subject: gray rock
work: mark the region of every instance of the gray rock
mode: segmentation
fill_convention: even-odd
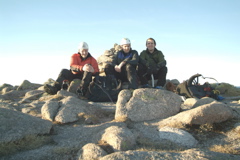
[[[13,86],[9,84],[5,83],[0,86],[0,91],[3,91],[1,90],[7,87],[8,88],[13,88]]]
[[[99,64],[104,63],[109,63],[109,64],[113,62],[114,57],[114,53],[110,50],[105,50],[105,52],[97,58],[97,61]]]
[[[32,106],[31,108],[29,107],[25,108],[22,108],[22,113],[30,113],[32,110]]]
[[[35,100],[33,101],[29,104],[29,105],[35,108],[37,108],[41,110],[41,108],[45,102],[43,101]]]
[[[18,102],[21,103],[31,103],[32,100],[37,100],[38,99],[43,95],[44,91],[40,90],[33,90],[29,91],[26,93],[24,98],[20,101]]]
[[[57,95],[60,96],[65,97],[72,96],[77,98],[78,97],[76,93],[75,91],[75,93],[69,92],[65,90],[61,90],[57,92]]]
[[[197,102],[191,107],[193,108],[197,108],[195,107],[201,106],[205,104],[208,104],[214,102],[214,101],[217,102],[215,99],[207,97],[203,97],[203,98],[197,100]]]
[[[234,110],[234,118],[240,119],[240,106],[238,102],[239,101],[233,101],[225,100],[222,102],[226,104]]]
[[[187,149],[192,147],[196,147],[196,141],[191,134],[187,133],[182,130],[170,127],[163,127],[159,129],[158,130],[158,125],[156,125],[152,122],[147,122],[149,123],[145,122],[135,124],[134,122],[133,127],[131,130],[137,138],[137,143],[142,145],[143,146],[159,146],[156,148],[160,149],[167,150],[172,150]]]
[[[126,117],[127,113],[127,111],[126,107],[124,107],[127,102],[129,101],[132,96],[132,92],[129,90],[121,90],[123,91],[119,91],[121,92],[119,93],[117,102],[116,106],[115,119],[121,118],[122,117]]]
[[[68,155],[70,154],[68,153],[72,151],[67,148],[66,148],[51,145],[47,145],[40,147],[40,148],[28,150],[27,151],[19,152],[15,154],[5,156],[0,158],[2,160],[67,160],[74,159],[76,158],[72,155]]]
[[[82,101],[81,100],[71,96],[64,98],[62,101],[61,107],[55,118],[55,121],[62,123],[66,123],[73,122],[78,120],[78,113],[85,112],[86,102]]]
[[[100,73],[103,72],[104,72],[104,70],[106,66],[106,65],[110,64],[111,66],[113,62],[115,56],[111,50],[106,50],[104,54],[99,57],[98,58],[97,60],[99,68]]]
[[[163,121],[160,122],[160,127],[161,125],[166,126],[164,125],[168,126],[172,124],[176,124],[175,125],[180,123],[185,125],[186,124],[191,125],[195,124],[199,125],[208,123],[210,124],[223,122],[229,119],[233,118],[233,111],[231,108],[224,104],[223,103],[214,101],[215,102],[209,103],[211,104],[206,104],[190,110],[182,112],[176,115],[163,120]]]
[[[87,124],[89,125],[96,124],[100,123],[100,121],[97,117],[93,116],[88,116],[90,117],[85,117],[85,122],[84,120],[85,124]]]
[[[16,89],[19,90],[34,90],[40,87],[41,86],[43,86],[41,84],[37,84],[29,82],[28,80],[24,80],[21,85]]]
[[[74,94],[64,91],[60,91],[58,95],[54,95],[42,94],[40,98],[34,97],[35,93],[41,93],[32,89],[17,91],[16,85],[12,90],[2,89],[0,97],[0,108],[7,108],[13,111],[8,115],[0,109],[0,138],[4,138],[4,142],[0,142],[0,159],[7,160],[24,159],[28,160],[33,159],[37,160],[48,159],[82,159],[83,148],[85,151],[85,159],[87,159],[87,155],[94,156],[94,152],[97,158],[102,159],[225,159],[239,159],[239,155],[235,155],[240,148],[239,137],[239,126],[238,122],[239,116],[234,117],[234,119],[223,123],[220,122],[230,119],[228,112],[234,110],[234,113],[240,115],[239,101],[230,101],[230,97],[223,100],[224,104],[217,106],[211,106],[211,101],[207,101],[201,100],[202,104],[192,110],[190,105],[187,112],[182,112],[174,116],[162,120],[158,118],[153,120],[143,121],[132,121],[129,117],[130,112],[127,107],[117,108],[119,114],[117,118],[124,118],[120,121],[114,120],[115,104],[112,104],[110,107],[103,103],[91,103],[86,100],[81,100],[75,97],[75,89],[72,90]],[[119,95],[118,105],[127,106],[129,107],[131,102],[139,100],[139,102],[134,104],[146,103],[146,99],[150,99],[154,97],[155,91],[137,99],[135,91],[125,90]],[[49,120],[54,121],[56,114],[62,114],[62,122],[72,122],[73,117],[78,118],[77,122],[62,125],[58,123],[54,123],[52,129],[47,129]],[[199,140],[199,144],[195,146],[192,141],[185,137],[188,133],[182,133],[185,129]],[[209,133],[206,127],[211,127],[211,125],[203,125],[197,130],[191,125],[201,123],[222,123],[220,124],[214,124]],[[164,129],[163,126],[171,126],[170,130],[165,128],[167,133],[164,139],[159,135],[161,129]],[[124,142],[134,140],[135,146],[127,148],[122,146],[131,146]],[[127,152],[118,152],[120,149],[115,149],[115,154],[112,146],[116,146],[115,148],[121,148]],[[176,133],[172,129],[180,127],[184,129]],[[145,118],[143,113],[139,114],[136,108],[136,114]],[[48,121],[42,119],[42,113],[46,113],[45,117]],[[194,147],[197,149],[184,150],[190,147]],[[43,86],[39,86],[36,90],[42,90]],[[218,152],[227,152],[231,154],[216,153]],[[165,99],[166,104],[172,100]],[[50,101],[54,101],[54,104],[46,103]],[[152,100],[146,104],[152,105]],[[23,118],[23,115],[27,116],[32,118]],[[108,129],[116,126],[117,130],[113,129]],[[170,95],[168,98],[176,99]],[[210,147],[214,152],[208,151]],[[36,123],[36,119],[42,121]],[[178,123],[184,124],[178,127]],[[184,125],[189,123],[188,128]],[[17,112],[16,110],[21,111],[26,113]],[[78,151],[80,153],[78,158],[77,156]],[[24,104],[19,102],[24,100]],[[36,128],[42,126],[43,129]],[[215,125],[220,128],[215,129]],[[18,137],[14,138],[6,139],[10,137]],[[104,155],[105,150],[108,155]],[[163,90],[162,94],[166,94]],[[163,102],[164,98],[160,98]],[[154,108],[150,112],[154,112]],[[145,110],[140,108],[142,112]],[[146,150],[144,152],[138,150]],[[173,103],[167,106],[175,104]]]
[[[112,146],[115,151],[124,151],[128,150],[133,149],[133,148],[136,143],[135,137],[131,131],[127,128],[121,128],[117,126],[112,126],[108,128],[107,128],[103,134],[101,140],[105,141],[106,142]]]
[[[2,95],[2,99],[9,100],[13,101],[18,100],[23,97],[26,93],[27,91],[26,90],[22,91],[12,90]]]
[[[187,106],[191,107],[191,109],[198,100],[197,98],[188,98],[184,101],[184,105]]]
[[[192,135],[185,131],[177,128],[165,127],[159,129],[159,133],[160,139],[165,139],[170,141],[179,145],[185,146],[190,148],[191,147],[195,147],[198,142],[197,141]]]
[[[70,84],[68,90],[66,91],[76,94],[76,91],[79,86],[80,86],[81,82],[81,80],[79,79],[74,79]]]
[[[114,54],[112,50],[105,50],[104,54],[102,55],[109,56],[113,56]]]
[[[41,109],[44,103],[44,102],[39,101],[35,101],[27,100],[30,102],[27,104],[21,104],[21,111],[24,113],[37,117],[41,117]]]
[[[240,132],[240,123],[237,123],[234,125],[235,129],[236,132]]]
[[[41,87],[37,88],[37,90],[40,90],[45,92],[44,87],[45,86],[39,86]]]
[[[30,135],[40,135],[47,134],[49,133],[51,128],[52,128],[52,123],[48,121],[44,120],[16,111],[14,111],[7,109],[0,108],[0,127],[1,125],[0,132],[0,143],[7,143],[13,141],[19,140]]]
[[[158,146],[162,144],[162,142],[159,136],[159,134],[158,127],[145,122],[140,122],[138,123],[134,123],[132,124],[132,128],[131,130],[137,138],[137,141],[139,144],[146,145],[152,144]]]
[[[53,135],[53,139],[56,143],[57,141],[57,146],[60,148],[65,148],[69,150],[73,150],[77,149],[77,151],[81,150],[83,146],[87,144],[88,143],[94,143],[96,144],[101,140],[102,136],[104,130],[109,127],[112,126],[126,127],[127,126],[123,123],[109,122],[108,123],[104,123],[96,125],[76,125],[72,126],[71,124],[69,125],[64,125],[55,127],[54,130],[57,134]]]
[[[61,101],[60,106],[61,106],[58,113],[57,114],[55,118],[55,122],[56,121],[60,123],[67,123],[76,121],[79,119],[78,116],[79,113],[92,114],[101,114],[102,111],[100,107],[94,106],[82,100],[72,96],[70,96],[65,98]]]
[[[42,107],[41,110],[42,119],[48,120],[50,121],[54,121],[54,119],[56,115],[58,112],[58,110],[60,106],[58,101],[52,100],[47,101]]]
[[[201,150],[197,149],[190,149],[185,151],[179,152],[173,152],[153,151],[149,152],[145,151],[136,151],[116,152],[103,157],[98,160],[124,160],[122,159],[131,160],[144,160],[151,159],[164,160],[168,159],[175,160],[191,160],[196,159],[201,160],[199,159],[206,160],[204,159],[215,160],[215,159],[222,160],[230,159],[233,160],[239,160],[239,156],[237,155],[232,155],[221,153],[214,152]]]
[[[93,143],[89,143],[84,146],[83,147],[81,153],[80,151],[81,155],[76,159],[80,160],[82,159],[86,160],[89,160],[98,159],[105,156],[106,155],[108,154],[99,146]]]
[[[14,87],[6,87],[2,89],[2,94],[4,94],[14,89],[12,88]]]
[[[113,48],[109,49],[116,55],[118,51],[122,50],[122,46],[116,43],[115,43]]]
[[[181,105],[181,100],[180,96],[172,92],[163,90],[155,89],[135,89],[131,98],[131,93],[128,91],[121,91],[116,105],[116,110],[115,119],[118,119],[120,117],[125,116],[133,121],[137,122],[142,121],[157,119],[167,118],[168,117],[176,114],[180,111]]]
[[[12,110],[17,111],[17,110],[13,104],[11,103],[4,102],[0,102],[0,108],[3,108]]]
[[[44,92],[45,91],[39,90],[33,90],[26,92],[24,99],[25,98],[29,98],[31,100],[35,100],[39,98]]]

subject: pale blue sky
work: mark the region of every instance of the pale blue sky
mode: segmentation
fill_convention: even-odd
[[[26,79],[34,83],[44,83],[49,78],[56,79],[59,72],[62,68],[69,68],[69,64],[70,56],[77,51],[78,44],[82,41],[86,41],[90,48],[89,52],[97,59],[106,50],[112,48],[114,43],[119,43],[122,38],[126,37],[130,39],[132,43],[132,48],[140,52],[145,49],[145,42],[147,38],[152,37],[156,40],[158,49],[162,51],[168,63],[168,79],[178,79],[181,81],[189,78],[192,74],[199,73],[216,78],[220,82],[227,82],[240,87],[240,82],[237,78],[237,71],[240,67],[239,61],[240,57],[240,47],[239,43],[240,31],[240,1],[236,0],[157,0],[150,1],[132,0],[122,0],[118,1],[106,0],[38,0],[0,0],[0,71],[1,75],[0,80],[0,84],[7,83],[18,85]]]

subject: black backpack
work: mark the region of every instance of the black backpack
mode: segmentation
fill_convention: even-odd
[[[207,78],[216,80],[213,78],[208,77],[204,77],[200,74],[196,74],[191,77],[190,78],[190,79],[183,82],[178,85],[176,89],[177,94],[182,95],[180,96],[185,96],[187,98],[195,98],[210,97],[216,99],[217,99],[219,92],[212,87],[208,82],[205,82],[203,85],[199,84],[199,78],[201,75],[203,79]]]
[[[99,76],[96,81],[96,79],[91,82],[88,88],[88,90],[85,96],[86,96],[88,100],[95,102],[116,102],[118,97],[118,95],[122,88],[122,83],[121,81],[116,79],[113,75],[109,75],[107,76]]]

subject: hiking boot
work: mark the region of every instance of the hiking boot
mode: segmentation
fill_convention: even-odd
[[[48,84],[44,85],[44,87],[45,92],[47,92],[49,94],[53,95],[57,93],[58,89],[55,87]]]
[[[143,86],[142,84],[142,88],[150,88],[152,87],[148,84],[144,84]]]
[[[80,87],[80,89],[79,87],[76,91],[76,94],[79,96],[85,96],[85,95],[87,91],[87,90],[84,89]]]
[[[62,89],[63,90],[67,90],[69,86],[69,81],[68,80],[64,80],[62,86],[61,90]]]
[[[165,89],[161,86],[156,86],[155,89],[159,89],[163,90]]]

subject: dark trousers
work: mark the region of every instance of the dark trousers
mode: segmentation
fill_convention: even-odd
[[[148,80],[152,79],[151,78],[151,75],[149,74],[147,74],[147,67],[144,65],[140,63],[139,62],[138,69],[138,76],[140,81],[142,85],[147,84],[148,84]],[[164,86],[166,82],[167,68],[166,66],[162,67],[161,67],[156,74],[153,74],[155,80],[156,79],[158,80],[157,82],[157,86],[162,86],[162,87]]]
[[[106,75],[111,75],[111,74],[115,76],[115,77],[123,82],[129,82],[129,88],[133,89],[137,89],[138,87],[138,83],[137,76],[136,67],[135,65],[127,64],[123,66],[122,65],[121,71],[120,73],[115,71],[114,66],[110,65],[108,65],[105,67],[105,71]]]
[[[73,74],[71,70],[66,69],[62,69],[56,81],[58,83],[55,83],[55,88],[56,86],[58,90],[60,90],[63,82],[64,80],[68,80],[70,82],[74,79],[80,79],[82,80],[80,86],[81,87],[85,89],[88,87],[92,79],[92,73],[90,72],[83,72],[79,74]]]

